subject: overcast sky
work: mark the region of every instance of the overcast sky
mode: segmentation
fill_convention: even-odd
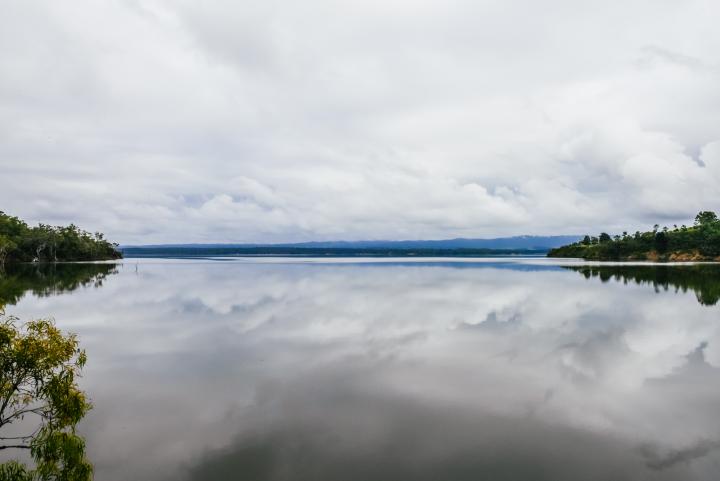
[[[76,224],[122,243],[284,241],[320,239],[439,238],[634,230],[660,224],[689,222],[700,209],[720,210],[720,3],[715,0],[629,0],[622,2],[563,0],[308,0],[304,1],[0,0],[0,209],[35,223]]]

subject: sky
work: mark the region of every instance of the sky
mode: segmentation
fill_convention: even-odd
[[[277,242],[348,239],[423,239],[615,232],[691,222],[698,210],[720,210],[720,4],[715,0],[630,0],[623,2],[572,0],[310,0],[302,1],[78,0],[74,1],[0,0],[0,209],[34,223],[75,224],[121,243],[214,242]]]

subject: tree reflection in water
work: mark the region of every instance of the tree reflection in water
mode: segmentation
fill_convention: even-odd
[[[43,263],[41,264],[12,264],[6,265],[0,271],[0,306],[15,305],[27,291],[36,296],[45,297],[70,292],[82,287],[101,287],[105,279],[109,276],[117,273],[117,264],[71,263]]]
[[[565,268],[579,272],[587,278],[598,278],[604,283],[613,280],[627,284],[633,282],[638,285],[652,285],[657,293],[661,290],[668,291],[672,288],[676,291],[686,292],[690,290],[694,292],[700,305],[715,306],[720,300],[720,264],[697,264],[692,265],[599,265],[565,266]]]

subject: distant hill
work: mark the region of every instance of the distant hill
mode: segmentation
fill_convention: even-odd
[[[247,243],[167,244],[139,245],[127,245],[121,246],[122,249],[131,248],[246,248],[269,247],[316,248],[344,248],[355,249],[359,248],[400,249],[416,249],[420,248],[437,249],[516,249],[547,250],[578,241],[583,236],[575,235],[564,235],[560,236],[521,236],[485,239],[478,239],[460,238],[441,240],[402,240],[398,241],[382,240],[348,241],[322,241],[295,243],[279,243],[275,244]]]
[[[274,244],[174,244],[122,246],[121,251],[127,256],[186,256],[263,255],[358,256],[368,255],[373,256],[439,256],[533,254],[543,254],[553,248],[578,241],[581,236],[519,236],[513,237],[486,239],[470,239],[460,238],[444,240],[411,240],[393,241],[381,240],[359,241],[328,241]]]
[[[202,248],[233,248],[266,247],[320,248],[373,249],[530,249],[537,250],[550,249],[572,243],[583,238],[578,235],[541,236],[526,236],[502,237],[490,239],[467,239],[463,238],[436,240],[401,240],[397,241],[385,240],[332,241],[298,242],[271,244],[254,243],[196,244],[158,244],[128,245],[120,246],[124,248],[144,248],[148,247],[157,248],[163,247]]]
[[[125,257],[157,257],[180,258],[215,257],[249,257],[254,256],[265,257],[276,256],[299,257],[483,257],[519,255],[528,256],[545,256],[548,250],[512,249],[419,249],[403,248],[399,249],[377,248],[349,248],[279,247],[273,246],[261,247],[147,247],[127,247],[122,250]]]
[[[391,241],[380,240],[376,241],[343,241],[313,242],[290,244],[283,245],[289,247],[343,248],[381,248],[404,249],[513,249],[546,250],[579,240],[582,236],[517,236],[513,237],[486,239],[477,239],[459,238],[443,240],[413,240]]]

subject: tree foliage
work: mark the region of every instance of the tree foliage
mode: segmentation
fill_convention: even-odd
[[[684,226],[660,229],[660,225],[655,225],[652,231],[630,235],[626,232],[613,238],[604,232],[598,237],[587,237],[582,241],[552,250],[547,255],[551,257],[574,257],[595,260],[713,260],[720,258],[720,221],[714,211],[699,212],[695,219],[695,225],[691,227]]]
[[[85,352],[80,349],[76,336],[72,334],[64,335],[51,320],[34,320],[19,326],[16,317],[5,316],[0,305],[0,450],[24,450],[30,453],[34,466],[27,466],[15,460],[0,465],[0,481],[51,481],[84,481],[92,478],[92,467],[86,457],[84,440],[76,432],[76,425],[91,407],[84,392],[80,390],[76,382],[86,361]]]
[[[57,227],[41,224],[36,227],[30,227],[23,221],[16,217],[8,215],[0,211],[0,266],[6,262],[55,261],[74,261],[116,259],[122,257],[115,244],[108,242],[101,233],[92,234],[79,228],[73,224],[63,227]]]
[[[717,215],[711,211],[703,211],[698,214],[695,219],[695,224],[701,226],[710,225],[718,221]]]

